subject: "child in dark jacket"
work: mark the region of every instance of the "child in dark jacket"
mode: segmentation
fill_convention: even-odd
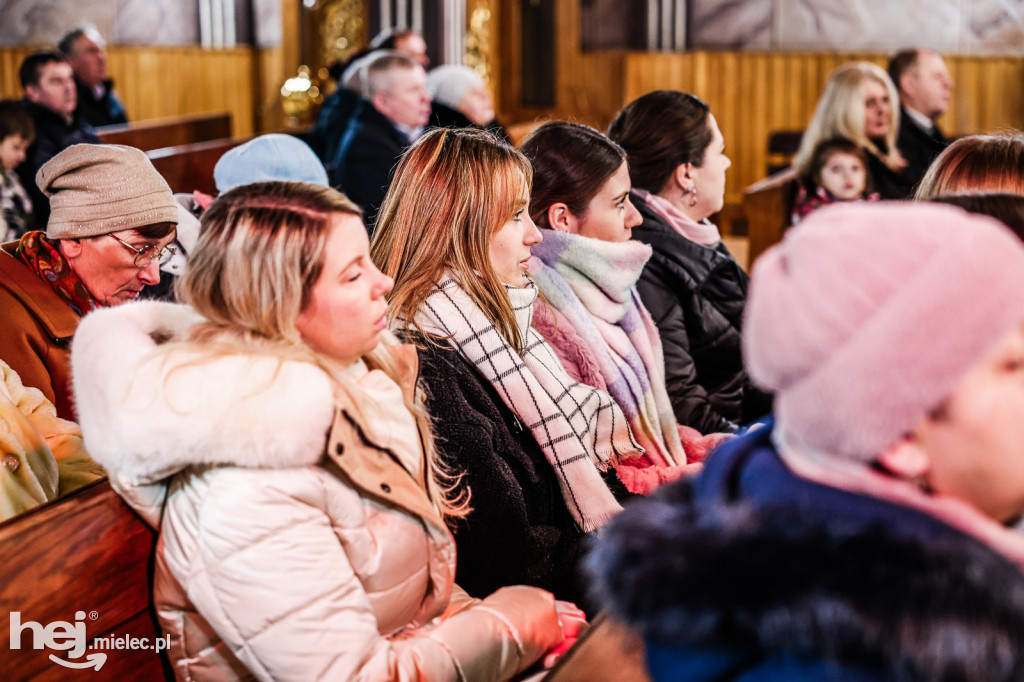
[[[946,206],[884,202],[835,206],[818,211],[760,257],[754,267],[744,327],[744,358],[751,380],[774,394],[775,421],[727,443],[708,456],[700,476],[668,485],[652,497],[632,504],[606,526],[588,563],[596,580],[590,587],[614,618],[642,635],[651,679],[719,682],[912,680],[1015,681],[1024,679],[1024,541],[1016,526],[1024,514],[1024,469],[1017,455],[1024,446],[1024,431],[1019,418],[1024,403],[1024,248],[1017,237],[996,221]]]
[[[35,127],[31,117],[20,102],[15,100],[0,100],[0,243],[16,240],[25,233],[36,228],[30,199],[14,170],[26,159],[26,150],[35,138]]]
[[[879,194],[871,192],[866,152],[854,142],[844,138],[832,138],[819,143],[815,148],[808,173],[800,178],[801,182],[792,215],[792,224],[796,224],[813,210],[838,201],[850,201],[861,200],[878,201]]]

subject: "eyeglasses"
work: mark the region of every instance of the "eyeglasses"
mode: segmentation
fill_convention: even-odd
[[[133,260],[135,267],[142,269],[148,266],[154,260],[158,260],[160,266],[166,265],[176,253],[177,249],[172,245],[168,245],[158,251],[156,245],[149,245],[139,249],[126,242],[110,232],[108,236],[113,238],[126,248],[135,254]]]

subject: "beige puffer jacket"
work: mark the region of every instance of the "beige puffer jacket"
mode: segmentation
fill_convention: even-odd
[[[522,671],[562,638],[551,595],[535,588],[507,587],[482,601],[470,599],[454,585],[455,544],[422,488],[422,450],[393,448],[356,417],[360,410],[334,394],[328,376],[312,365],[264,355],[236,353],[214,357],[205,349],[159,350],[159,341],[197,321],[192,309],[167,303],[145,302],[97,311],[84,318],[74,342],[71,362],[85,443],[110,473],[115,488],[159,531],[153,596],[164,631],[172,636],[171,657],[179,680],[263,679],[272,680],[503,680]],[[416,374],[414,349],[395,347],[406,368],[403,390],[412,390]]]
[[[55,408],[38,389],[24,385],[16,372],[0,359],[0,522],[103,477],[106,473],[90,459],[84,448],[78,424],[57,418]]]

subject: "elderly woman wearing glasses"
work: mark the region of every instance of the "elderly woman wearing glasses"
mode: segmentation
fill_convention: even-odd
[[[37,388],[54,404],[60,417],[76,421],[69,385],[69,344],[81,317],[92,308],[114,306],[137,298],[144,286],[159,282],[159,265],[171,257],[178,215],[170,188],[141,151],[126,146],[78,144],[56,155],[39,170],[35,181],[50,200],[51,211],[46,232],[30,232],[0,249],[0,358],[18,373],[25,385]]]

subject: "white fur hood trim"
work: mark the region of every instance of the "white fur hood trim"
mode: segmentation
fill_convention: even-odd
[[[202,320],[189,306],[150,301],[133,303],[89,313],[79,325],[72,347],[72,368],[76,403],[85,442],[90,454],[123,484],[140,485],[157,482],[193,464],[226,464],[255,468],[280,468],[310,466],[320,460],[334,415],[333,390],[328,376],[312,364],[252,353],[210,356],[201,349],[172,348],[159,353],[161,340]]]

